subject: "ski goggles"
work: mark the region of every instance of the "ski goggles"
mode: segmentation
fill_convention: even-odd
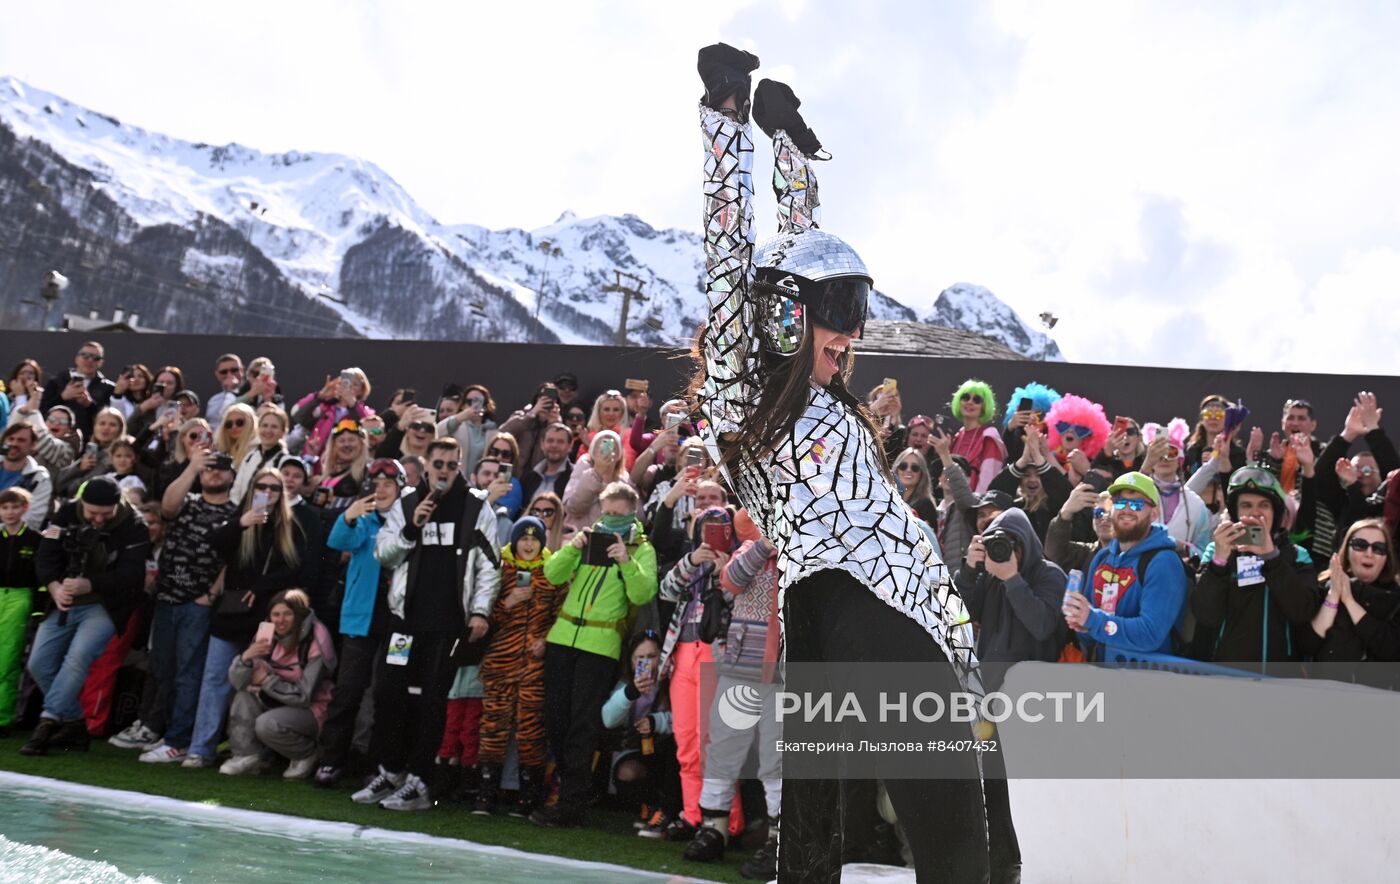
[[[358,421],[349,418],[338,421],[332,430],[331,435],[335,436],[345,432],[352,432],[363,435],[364,431]]]
[[[371,462],[367,469],[367,474],[370,479],[387,478],[392,479],[402,486],[406,480],[406,474],[404,468],[397,460],[390,458],[378,458]]]
[[[804,320],[808,319],[817,325],[847,336],[859,337],[865,323],[871,286],[870,280],[860,276],[845,276],[817,282],[789,273],[767,269],[765,277],[755,281],[756,292],[778,296],[771,316],[767,317],[781,352],[795,352],[800,344]]]

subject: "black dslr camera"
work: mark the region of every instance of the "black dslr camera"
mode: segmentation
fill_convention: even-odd
[[[100,530],[89,524],[80,524],[64,528],[60,537],[63,548],[68,557],[66,577],[73,578],[82,576],[87,558],[100,539]]]
[[[982,540],[988,559],[999,564],[1008,562],[1015,552],[1017,544],[1013,535],[1000,529],[995,529],[983,535]]]

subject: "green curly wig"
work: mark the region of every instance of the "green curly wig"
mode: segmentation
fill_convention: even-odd
[[[983,410],[981,418],[981,425],[990,424],[995,418],[997,410],[997,404],[994,392],[988,383],[977,379],[968,379],[954,392],[950,404],[950,413],[959,423],[963,420],[960,408],[960,399],[965,393],[969,393],[981,396],[983,404]]]

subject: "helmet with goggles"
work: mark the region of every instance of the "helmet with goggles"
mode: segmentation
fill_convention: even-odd
[[[873,281],[863,261],[850,245],[835,236],[816,229],[779,233],[755,247],[755,291],[760,312],[758,319],[765,350],[786,357],[799,350],[807,321],[848,336],[858,337],[863,328]]]
[[[398,460],[391,458],[378,458],[371,462],[367,469],[367,475],[370,480],[385,478],[393,479],[401,490],[406,485],[406,475],[404,467]]]
[[[1238,518],[1237,502],[1240,495],[1247,493],[1258,494],[1269,499],[1274,513],[1275,525],[1280,526],[1285,509],[1285,492],[1278,478],[1269,470],[1257,465],[1249,465],[1236,470],[1230,477],[1227,493],[1227,506],[1232,519]]]

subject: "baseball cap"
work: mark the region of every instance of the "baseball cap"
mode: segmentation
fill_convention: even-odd
[[[1110,494],[1114,494],[1122,490],[1130,490],[1140,493],[1145,497],[1156,507],[1160,508],[1161,504],[1159,492],[1154,481],[1143,473],[1134,471],[1125,473],[1117,478],[1107,489]]]
[[[172,401],[176,401],[185,400],[197,408],[201,405],[199,396],[192,390],[186,389],[177,393],[172,397]]]
[[[1014,500],[1008,493],[998,490],[990,490],[979,495],[979,501],[976,507],[978,509],[991,506],[1001,511],[1005,511],[1014,508],[1015,504]]]

